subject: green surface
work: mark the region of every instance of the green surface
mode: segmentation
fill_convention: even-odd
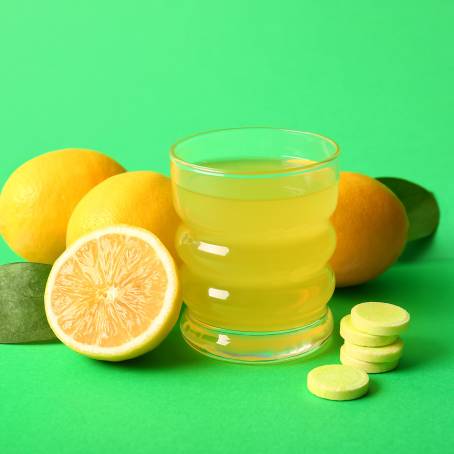
[[[443,217],[435,241],[425,241],[423,250],[411,248],[398,265],[374,282],[358,289],[338,291],[331,304],[337,321],[357,303],[369,299],[391,301],[408,309],[413,319],[409,331],[403,335],[407,347],[400,368],[382,376],[372,376],[371,395],[354,402],[330,402],[315,398],[306,391],[306,373],[314,366],[338,361],[339,336],[327,353],[310,361],[268,366],[241,366],[214,362],[188,350],[176,330],[158,350],[127,364],[105,364],[81,357],[59,344],[0,345],[0,450],[2,454],[194,452],[208,453],[335,452],[447,452],[453,446],[454,392],[454,288],[452,274],[454,262],[454,228],[452,171],[454,162],[452,124],[454,66],[452,62],[454,3],[446,0],[365,2],[361,1],[171,1],[165,0],[116,2],[104,0],[55,1],[4,1],[0,7],[0,41],[2,45],[2,70],[0,74],[0,118],[1,122],[0,183],[23,161],[47,150],[71,146],[88,147],[105,151],[131,170],[152,169],[168,172],[167,149],[181,135],[212,128],[259,124],[309,130],[326,134],[341,143],[343,168],[379,176],[399,176],[421,183],[438,196]],[[17,259],[4,243],[0,244],[1,264]]]

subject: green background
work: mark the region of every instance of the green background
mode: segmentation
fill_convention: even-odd
[[[356,289],[337,291],[331,305],[337,319],[363,300],[383,300],[402,305],[412,313],[412,327],[405,336],[406,352],[398,371],[373,377],[370,395],[358,401],[340,403],[321,400],[310,395],[305,388],[306,373],[314,366],[338,361],[338,336],[328,352],[312,360],[271,366],[243,366],[220,363],[198,355],[185,346],[177,330],[153,353],[121,365],[91,361],[58,344],[0,346],[0,449],[2,453],[199,452],[352,452],[446,452],[453,447],[454,389],[453,239],[454,217],[452,207],[454,74],[453,45],[454,3],[448,0],[355,1],[289,0],[274,1],[93,0],[2,1],[0,8],[0,122],[1,126],[0,183],[22,162],[45,151],[72,146],[94,148],[113,156],[130,170],[153,169],[168,173],[168,148],[175,139],[198,130],[247,125],[269,125],[320,132],[333,138],[342,146],[342,168],[378,176],[400,176],[416,181],[437,193],[443,217],[435,240],[405,254],[399,263],[377,280]],[[0,244],[1,264],[17,259],[4,243]]]

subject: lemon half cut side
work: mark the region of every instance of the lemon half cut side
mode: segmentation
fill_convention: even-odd
[[[111,361],[119,361],[136,357],[153,349],[166,337],[178,319],[181,303],[177,271],[171,255],[155,235],[144,229],[123,225],[115,225],[97,230],[82,237],[70,246],[56,261],[50,273],[45,292],[45,308],[48,321],[56,336],[70,348],[89,357]]]

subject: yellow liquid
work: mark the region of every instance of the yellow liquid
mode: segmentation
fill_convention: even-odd
[[[288,169],[308,162],[298,158],[288,158],[279,160],[245,160],[204,163],[205,166],[217,168],[225,172],[282,172],[280,176],[248,178],[181,173],[174,178],[175,205],[182,221],[177,237],[177,250],[183,262],[181,273],[184,300],[193,318],[212,327],[243,331],[276,331],[302,327],[322,318],[327,312],[326,305],[334,289],[333,273],[327,265],[335,247],[335,234],[329,220],[335,208],[337,197],[337,174],[333,168],[325,168],[297,173],[287,173]]]

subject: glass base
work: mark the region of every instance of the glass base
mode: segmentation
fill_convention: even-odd
[[[203,354],[219,360],[241,363],[265,364],[293,360],[313,354],[321,348],[330,337],[333,329],[333,318],[329,309],[324,317],[308,325],[290,330],[269,332],[251,332],[230,330],[209,326],[193,318],[187,308],[181,318],[180,327],[184,339],[191,347]]]

